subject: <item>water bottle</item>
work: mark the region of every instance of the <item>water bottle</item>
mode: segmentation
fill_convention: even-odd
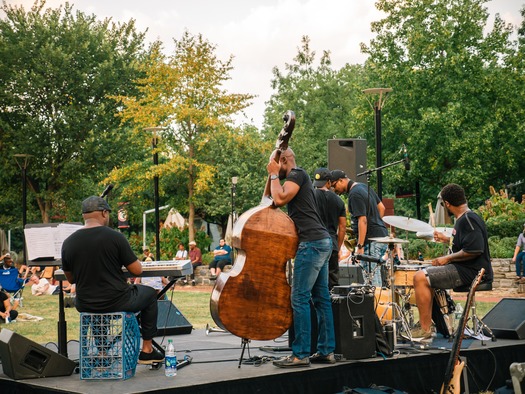
[[[171,339],[168,340],[168,345],[166,350],[165,359],[165,375],[168,376],[176,376],[177,374],[177,359],[176,355],[175,348]]]

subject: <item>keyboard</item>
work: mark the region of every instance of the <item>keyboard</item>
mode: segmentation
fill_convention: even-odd
[[[193,268],[190,260],[179,260],[175,261],[171,260],[165,261],[155,261],[141,262],[143,270],[141,277],[169,276],[174,277],[183,277],[193,273]],[[65,275],[62,269],[60,269],[55,271],[54,276],[56,280],[67,280]],[[135,277],[129,273],[127,269],[123,267],[122,270],[126,277]]]

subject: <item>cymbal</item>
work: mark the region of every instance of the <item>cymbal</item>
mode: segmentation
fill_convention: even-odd
[[[429,224],[425,222],[413,218],[397,216],[385,216],[381,219],[389,225],[405,230],[415,232],[433,232],[433,227]]]
[[[374,242],[391,244],[392,243],[408,243],[409,241],[397,238],[387,236],[385,237],[381,237],[369,238],[370,241],[374,241]]]

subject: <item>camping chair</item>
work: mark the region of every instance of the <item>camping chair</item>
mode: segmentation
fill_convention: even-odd
[[[15,308],[19,303],[22,307],[22,293],[26,282],[27,281],[19,277],[19,273],[17,269],[0,269],[0,283],[1,289],[11,295],[11,302]]]

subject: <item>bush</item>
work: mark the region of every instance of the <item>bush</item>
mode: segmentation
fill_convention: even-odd
[[[512,258],[514,253],[515,248],[517,239],[517,237],[504,237],[502,238],[498,236],[489,237],[489,247],[490,253],[492,258]]]

